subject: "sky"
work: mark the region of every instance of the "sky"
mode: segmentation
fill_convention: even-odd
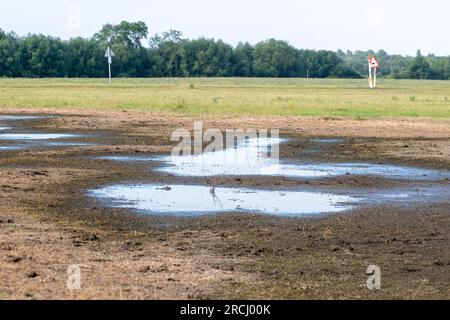
[[[220,0],[129,0],[125,1],[101,0],[2,0],[0,7],[0,28],[6,31],[14,31],[20,35],[31,33],[41,33],[67,39],[78,36],[90,37],[106,23],[117,23],[123,20],[132,21],[144,21],[149,27],[151,35],[171,29],[181,30],[186,38],[208,37],[222,40],[233,45],[247,41],[253,44],[271,38],[287,41],[297,48],[341,50],[352,50],[383,49],[390,53],[415,55],[417,49],[421,49],[423,54],[434,53],[438,55],[450,55],[450,42],[447,35],[450,30],[450,0],[378,0],[374,1],[346,0],[335,1],[329,0]]]

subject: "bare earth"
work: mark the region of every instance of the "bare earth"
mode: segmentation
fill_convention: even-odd
[[[283,134],[299,140],[281,147],[282,158],[307,158],[334,161],[367,161],[411,165],[450,170],[450,121],[418,119],[386,120],[358,120],[288,117],[209,118],[197,119],[170,115],[134,112],[92,112],[69,110],[60,117],[27,123],[31,127],[48,132],[71,132],[88,134],[83,140],[99,145],[58,148],[42,148],[0,153],[0,299],[185,299],[234,298],[289,299],[351,298],[450,299],[450,199],[438,199],[432,203],[398,206],[380,204],[361,207],[350,212],[318,218],[281,218],[249,214],[228,214],[196,218],[176,218],[144,216],[121,209],[106,208],[85,194],[86,190],[116,182],[209,183],[208,179],[177,178],[152,172],[147,164],[127,164],[95,159],[87,156],[114,154],[163,154],[171,151],[170,133],[176,128],[183,127],[192,130],[194,120],[204,120],[204,127],[235,128],[280,128]],[[285,186],[306,186],[328,188],[352,187],[356,188],[401,186],[402,182],[362,176],[344,176],[311,181],[282,178],[218,178],[217,183],[228,186],[261,186],[277,188]],[[318,153],[306,154],[309,146],[306,137],[334,137],[347,138],[337,148],[321,147]],[[382,268],[382,289],[374,292],[366,288],[366,269],[372,263]],[[82,270],[82,290],[67,290],[67,266],[79,264]],[[17,114],[27,110],[4,109],[1,114]],[[438,186],[449,188],[450,181],[437,181]],[[33,114],[53,113],[52,110],[33,110]]]

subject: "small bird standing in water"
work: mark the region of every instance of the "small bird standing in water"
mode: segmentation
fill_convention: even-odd
[[[214,184],[210,190],[211,195],[215,196],[216,195],[215,192],[216,187]]]
[[[212,186],[210,190],[210,194],[214,197],[216,196],[215,189],[216,191],[216,185],[215,181],[212,181]],[[209,180],[206,182],[209,184],[211,184],[211,181]]]
[[[210,193],[215,204],[219,206],[219,207],[223,207],[223,203],[221,201],[218,197],[216,193],[216,190],[217,184],[215,180],[211,182],[212,181],[208,180],[207,183],[213,186],[211,187],[210,192]]]

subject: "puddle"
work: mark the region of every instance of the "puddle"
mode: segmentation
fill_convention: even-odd
[[[90,191],[91,195],[104,201],[108,206],[133,209],[149,214],[184,216],[195,216],[215,213],[236,212],[249,212],[281,216],[302,216],[326,213],[340,212],[351,209],[350,203],[359,201],[355,198],[346,196],[311,192],[276,191],[236,188],[217,188],[213,191],[210,187],[187,185],[173,185],[169,186],[159,185],[116,185]]]
[[[98,144],[92,143],[74,142],[67,142],[63,141],[65,142],[51,142],[37,143],[37,145],[42,145],[52,147],[62,147],[79,146],[94,146]]]
[[[347,175],[364,175],[413,180],[436,179],[450,177],[449,171],[444,171],[403,166],[365,163],[313,163],[279,162],[274,159],[265,156],[268,148],[276,144],[283,143],[283,139],[269,139],[252,139],[244,143],[239,144],[236,148],[231,148],[220,151],[203,153],[199,155],[175,156],[156,156],[152,157],[134,156],[106,156],[98,158],[119,161],[158,161],[165,164],[156,170],[178,176],[195,177],[224,176],[279,176],[295,178],[320,178]]]
[[[45,116],[34,116],[16,115],[0,115],[0,121],[10,121],[29,120],[33,120],[46,119],[51,117]]]
[[[175,156],[162,156],[155,159],[168,165],[157,170],[175,175],[184,176],[201,176],[238,175],[261,175],[268,174],[273,175],[279,166],[277,160],[261,155],[265,152],[267,156],[267,151],[272,145],[276,145],[285,140],[275,138],[257,139],[248,140],[239,144],[235,147],[213,152],[208,152],[197,155]]]
[[[55,140],[62,140],[82,137],[83,136],[78,134],[56,133],[47,133],[23,132],[23,124],[20,130],[15,129],[16,133],[8,131],[16,128],[12,123],[7,123],[9,124],[0,126],[0,140],[5,141],[10,141],[21,142],[22,145],[0,146],[0,151],[8,151],[21,150],[26,148],[41,147],[48,147],[81,146],[93,145],[89,143],[61,141],[52,141]],[[44,116],[22,115],[0,115],[0,120],[5,121],[15,121],[24,120],[22,121],[54,118],[57,116]]]
[[[382,205],[411,206],[426,203],[432,203],[447,202],[450,197],[450,184],[439,185],[432,183],[425,183],[421,182],[420,184],[413,184],[395,188],[383,189],[379,188],[365,189],[353,188],[341,189],[340,192],[359,199],[359,205]]]
[[[93,146],[97,144],[92,143],[74,142],[60,141],[52,142],[54,141],[38,140],[27,140],[28,142],[23,142],[20,146],[16,145],[6,146],[0,146],[0,151],[11,151],[28,149],[30,150],[34,148],[46,148],[48,147],[53,148],[68,147],[89,146]]]
[[[362,175],[386,177],[400,179],[414,180],[431,179],[441,179],[450,176],[449,171],[444,171],[411,167],[394,165],[390,165],[363,163],[318,163],[314,164],[306,164],[294,165],[288,164],[279,166],[279,175],[290,177],[321,177],[347,175]]]
[[[339,138],[321,138],[317,139],[312,139],[311,141],[321,144],[337,144],[345,142],[345,139]]]
[[[36,133],[1,133],[0,136],[0,140],[43,140],[64,139],[75,138],[80,137],[80,135],[72,134],[56,134]]]
[[[157,159],[153,156],[128,156],[119,155],[115,156],[99,156],[91,157],[91,158],[103,160],[117,161],[122,162],[147,162],[156,160]]]
[[[19,146],[0,146],[0,151],[13,151],[23,149],[23,147]]]

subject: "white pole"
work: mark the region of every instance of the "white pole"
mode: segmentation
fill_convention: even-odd
[[[108,64],[109,68],[109,84],[113,83],[112,82],[111,77],[111,62],[110,60]]]
[[[369,62],[369,87],[372,88],[373,88],[372,79],[372,69],[370,64],[370,60]]]
[[[374,68],[374,88],[378,87],[377,86],[377,68]]]
[[[106,51],[105,56],[108,60],[108,64],[109,78],[109,84],[111,84],[112,80],[112,74],[111,70],[112,58],[114,55],[114,54],[109,46]]]

